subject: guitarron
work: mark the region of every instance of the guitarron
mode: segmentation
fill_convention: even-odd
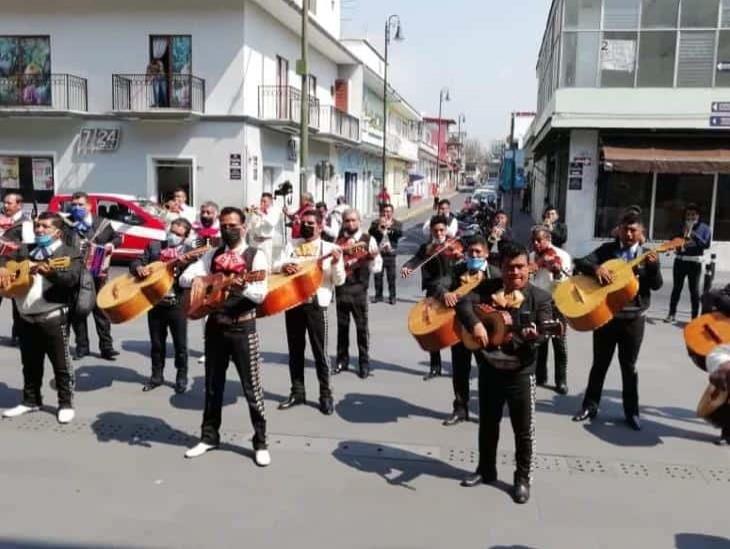
[[[721,344],[730,343],[730,317],[718,312],[715,312],[699,316],[684,327],[684,338],[688,353],[691,358],[698,367],[704,370],[706,369],[705,360],[714,347]]]

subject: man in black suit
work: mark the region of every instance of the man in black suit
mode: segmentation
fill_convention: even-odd
[[[391,204],[387,203],[381,206],[379,219],[372,222],[369,233],[376,241],[379,247],[381,256],[383,260],[383,268],[381,272],[374,274],[374,282],[375,296],[371,299],[371,303],[377,303],[383,301],[383,274],[387,276],[389,292],[389,303],[393,306],[396,302],[396,259],[398,242],[403,236],[403,228],[402,223],[394,218],[394,209]]]
[[[163,374],[166,352],[166,343],[168,329],[173,340],[175,367],[177,371],[175,389],[176,394],[184,393],[187,389],[188,377],[187,319],[183,305],[183,291],[179,284],[179,277],[186,265],[181,263],[175,267],[175,283],[169,293],[147,313],[151,346],[150,355],[152,366],[151,377],[143,387],[144,392],[150,391],[162,385],[164,381]],[[129,269],[132,274],[142,280],[151,274],[148,265],[156,261],[175,261],[182,257],[188,249],[185,243],[189,237],[192,226],[188,220],[182,217],[171,222],[166,242],[152,241],[142,256],[130,264]]]
[[[537,349],[543,338],[537,328],[553,319],[550,294],[528,282],[530,273],[527,250],[519,244],[509,243],[502,246],[501,255],[502,278],[498,279],[486,279],[471,293],[456,305],[457,319],[483,348],[475,353],[479,367],[479,394],[480,414],[479,437],[479,464],[476,472],[461,483],[469,487],[497,481],[496,463],[500,424],[505,402],[508,407],[515,438],[516,449],[513,497],[516,503],[524,503],[529,500],[534,462],[535,426],[534,422],[536,381],[535,368]],[[474,308],[482,303],[508,313],[512,320],[513,332],[512,338],[498,348],[490,347],[489,334]]]
[[[453,308],[457,305],[462,294],[459,289],[464,286],[480,282],[484,280],[501,278],[501,273],[498,268],[488,264],[488,258],[489,254],[487,242],[483,237],[477,236],[471,240],[466,251],[466,259],[455,265],[450,286],[438,286],[434,293],[434,297],[442,301],[445,306]],[[454,393],[453,410],[451,415],[442,423],[446,426],[451,426],[468,420],[469,415],[470,383],[472,352],[460,342],[451,347],[452,367],[452,380]]]
[[[121,238],[115,232],[109,220],[92,216],[88,206],[88,194],[80,191],[73,194],[69,214],[70,227],[69,240],[79,247],[83,258],[88,268],[90,257],[96,247],[104,247],[109,252],[121,243]],[[114,360],[120,353],[114,349],[111,333],[111,325],[109,319],[99,307],[95,306],[92,312],[99,340],[100,355],[103,359]],[[74,356],[77,360],[89,355],[89,346],[87,318],[71,318],[71,323],[76,339],[76,346]],[[105,269],[94,274],[94,285],[97,293],[106,282],[107,274]]]
[[[67,321],[70,299],[79,283],[82,263],[77,250],[65,244],[61,239],[64,222],[58,214],[42,212],[35,223],[35,245],[24,246],[16,253],[15,260],[29,259],[38,263],[34,269],[30,290],[21,298],[15,298],[19,314],[19,326],[20,346],[24,380],[23,398],[21,404],[4,412],[2,417],[11,418],[39,410],[42,405],[41,391],[45,356],[48,356],[53,368],[59,405],[57,415],[59,423],[70,423],[75,415],[73,404],[73,369],[68,352],[68,325]],[[0,258],[0,287],[7,287],[12,281],[12,275],[4,266],[6,258]],[[68,265],[55,267],[44,262],[49,259],[68,258]]]
[[[607,372],[617,346],[623,386],[622,398],[625,417],[628,425],[635,430],[640,430],[637,361],[643,340],[646,321],[646,314],[651,302],[651,291],[659,290],[664,285],[657,254],[650,253],[644,263],[635,269],[639,282],[639,291],[636,297],[608,323],[593,332],[593,362],[581,410],[573,417],[573,421],[583,421],[596,417]],[[648,251],[641,246],[644,240],[644,228],[639,214],[631,210],[623,215],[617,233],[617,239],[602,245],[586,257],[575,260],[575,270],[582,274],[593,276],[603,285],[612,283],[614,277],[613,273],[601,265],[607,261],[618,258],[630,261]]]
[[[551,243],[555,246],[559,248],[563,247],[568,238],[568,232],[567,225],[561,222],[558,210],[554,206],[549,206],[545,208],[543,215],[543,223],[550,232],[551,234]]]

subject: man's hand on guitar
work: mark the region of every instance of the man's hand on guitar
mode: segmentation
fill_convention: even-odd
[[[537,328],[534,323],[522,329],[521,334],[523,340],[528,341],[534,341],[538,339],[539,335]]]
[[[726,362],[720,366],[717,370],[710,375],[710,381],[718,390],[726,391],[730,390],[730,362]]]
[[[658,255],[655,251],[651,251],[646,257],[646,262],[649,264],[656,264],[659,260]]]
[[[3,267],[4,268],[0,268],[0,289],[7,289],[12,283],[12,276],[9,270]]]
[[[414,272],[413,269],[404,266],[401,270],[401,277],[405,279],[406,278],[407,278]]]
[[[336,248],[331,252],[332,262],[335,263],[339,262],[342,256],[342,250],[338,248]]]
[[[473,336],[476,341],[482,348],[486,348],[489,344],[489,337],[487,331],[485,327],[482,323],[479,323],[474,326],[472,333]]]
[[[143,279],[148,277],[151,273],[151,272],[148,266],[141,265],[136,268],[135,273],[138,278]]]
[[[614,274],[604,266],[600,266],[595,270],[595,275],[598,281],[603,285],[611,284],[615,278]]]
[[[286,275],[293,275],[300,271],[300,266],[294,263],[290,263],[288,264],[283,265],[282,270]]]
[[[446,306],[451,308],[455,307],[458,301],[458,295],[454,292],[449,292],[443,295],[443,301]]]
[[[34,269],[37,273],[43,276],[47,276],[49,274],[53,271],[53,268],[47,263],[41,263],[37,265],[36,265]]]

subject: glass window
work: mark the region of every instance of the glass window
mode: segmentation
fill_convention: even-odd
[[[703,219],[708,219],[711,206],[712,194],[714,183],[714,175],[676,174],[658,174],[657,179],[654,224],[652,238],[658,240],[672,238],[681,228],[683,208],[689,203],[696,203],[700,208],[700,212]]]
[[[565,32],[564,39],[563,58],[561,64],[561,86],[566,87],[595,87],[597,74],[598,40],[599,36],[598,32]]]
[[[677,70],[677,86],[684,87],[711,87],[714,68],[714,54],[715,32],[681,31],[680,36]]]
[[[674,83],[674,75],[676,40],[677,31],[654,31],[650,32],[641,32],[640,41],[637,87],[672,87]]]
[[[628,29],[636,29],[638,25],[639,13],[639,0],[604,0],[604,13],[603,28],[608,30],[615,29],[621,30]]]
[[[681,17],[680,22],[682,28],[717,28],[718,16],[719,0],[682,0]]]
[[[598,190],[596,214],[595,236],[599,238],[610,238],[613,230],[617,225],[621,215],[628,206],[637,205],[642,208],[644,223],[648,225],[652,191],[653,174],[610,172],[601,171],[598,181]]]
[[[723,0],[721,11],[721,26],[726,28],[730,26],[730,0]]]
[[[677,28],[677,21],[679,5],[679,0],[642,0],[642,19],[641,24],[642,28]]]
[[[600,24],[601,4],[601,0],[565,0],[565,27],[577,29],[598,29]]]
[[[723,174],[719,176],[717,192],[715,219],[715,223],[713,233],[713,239],[720,241],[730,241],[730,175]]]
[[[715,86],[730,87],[730,31],[726,30],[727,31],[720,31],[719,37],[717,61]]]
[[[601,78],[601,87],[634,87],[637,45],[637,32],[604,32],[601,44],[600,56]]]

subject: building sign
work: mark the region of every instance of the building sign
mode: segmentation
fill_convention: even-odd
[[[619,40],[607,39],[602,41],[601,46],[601,69],[605,71],[630,72],[634,71],[636,55],[636,40]]]
[[[710,116],[710,127],[730,127],[730,115],[726,116]]]
[[[120,140],[120,128],[83,128],[80,133],[77,146],[79,154],[88,154],[98,152],[114,152],[118,149]]]
[[[568,190],[582,190],[582,184],[583,180],[584,168],[585,163],[576,161],[579,158],[575,158],[574,161],[569,164],[568,183]]]
[[[32,171],[33,189],[37,191],[53,191],[54,187],[53,176],[53,165],[51,159],[39,158],[32,158]]]
[[[229,161],[229,180],[242,180],[242,158],[241,154],[230,154]]]
[[[718,112],[725,112],[730,113],[730,102],[712,102],[711,106],[711,110],[713,113]]]
[[[18,157],[0,157],[0,187],[6,189],[20,189],[19,165],[19,161]]]

